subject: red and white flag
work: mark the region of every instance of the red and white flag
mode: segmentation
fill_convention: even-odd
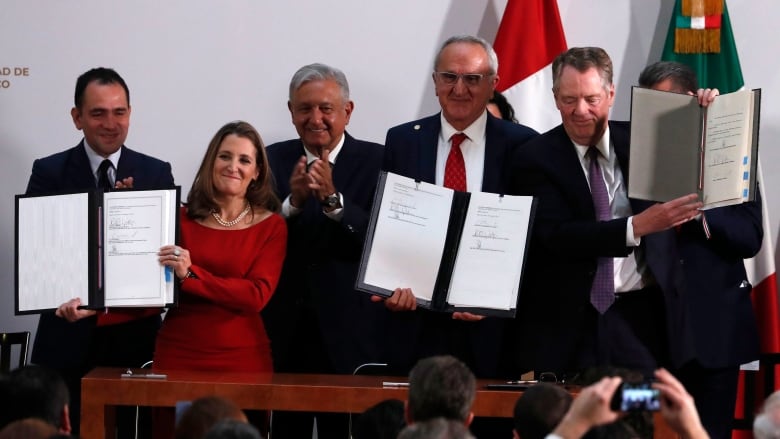
[[[777,283],[772,228],[768,213],[768,200],[764,197],[762,201],[763,240],[761,249],[757,255],[750,259],[744,260],[749,282],[753,285],[752,297],[754,309],[756,313],[759,327],[762,354],[780,354],[780,297]],[[764,182],[759,162],[758,173],[759,184]],[[759,186],[762,196],[766,193],[765,186]]]
[[[567,47],[556,0],[508,0],[495,40],[494,47],[499,59],[498,75],[500,79],[497,88],[507,99],[513,107],[518,122],[542,132],[546,131],[560,124],[560,116],[555,106],[552,94],[552,77],[551,64],[556,56],[565,51]]]

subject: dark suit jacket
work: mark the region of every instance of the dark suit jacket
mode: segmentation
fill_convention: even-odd
[[[40,318],[32,354],[32,362],[58,369],[88,369],[96,365],[89,363],[88,355],[96,318],[87,318],[74,323],[69,323],[51,313],[43,313]],[[96,189],[96,182],[88,161],[83,141],[73,148],[34,161],[26,193],[32,195],[79,191]],[[133,176],[135,190],[171,188],[174,184],[170,164],[132,150],[123,146],[117,170],[117,180]],[[140,353],[138,359],[130,358],[133,363],[125,365],[138,367],[144,362],[150,360],[155,340],[143,340],[143,335],[138,335],[138,346],[128,345],[116,346],[117,355],[131,357],[134,350]],[[118,324],[113,330],[121,332],[123,327],[131,324]],[[133,339],[132,334],[126,334],[128,339]],[[159,327],[159,317],[155,323]]]
[[[593,365],[578,363],[577,352],[585,335],[594,331],[595,314],[589,296],[599,257],[624,257],[634,250],[625,245],[626,217],[599,223],[596,219],[589,187],[574,147],[562,126],[558,126],[519,149],[514,160],[512,193],[536,195],[539,199],[523,289],[521,294],[519,360],[522,369],[570,371]],[[678,232],[672,229],[642,237],[641,247],[648,267],[663,292],[671,366],[679,366],[694,358],[710,367],[738,364],[754,356],[757,351],[755,323],[749,297],[750,287],[740,286],[746,278],[742,259],[758,252],[761,240],[760,202],[706,211],[705,215],[713,232],[712,239],[706,240],[700,222],[690,221]],[[629,179],[628,169],[629,123],[610,122],[611,139],[627,187]],[[632,212],[637,215],[653,203],[631,199]]]
[[[425,311],[416,311],[412,313],[394,313],[393,320],[392,360],[398,373],[407,373],[417,360],[431,354],[456,354],[479,376],[491,377],[511,373],[498,367],[504,322],[497,318],[488,318],[478,322],[465,322],[452,320],[450,314],[436,313]],[[440,114],[427,117],[391,128],[387,134],[383,170],[434,184],[438,140],[441,127]],[[514,149],[538,134],[528,127],[498,119],[488,114],[486,129],[485,159],[482,192],[506,194],[509,169],[507,165]]]
[[[292,358],[298,357],[292,350],[299,348],[290,337],[303,315],[303,307],[312,307],[333,369],[320,371],[350,374],[363,363],[383,361],[381,335],[388,312],[381,303],[371,303],[369,295],[355,290],[355,283],[374,194],[381,166],[383,147],[378,144],[357,140],[345,132],[345,140],[333,169],[334,186],[343,196],[343,217],[339,223],[325,216],[319,203],[310,197],[301,213],[288,219],[288,241],[287,254],[278,288],[262,315],[271,339],[275,370],[283,371],[294,370],[301,365],[290,364]],[[277,196],[283,200],[290,194],[289,180],[293,169],[299,158],[305,154],[302,142],[298,138],[270,145],[267,149],[268,159],[275,178]]]

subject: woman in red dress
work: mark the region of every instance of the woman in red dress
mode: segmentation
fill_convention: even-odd
[[[287,231],[285,221],[277,213],[281,204],[274,194],[264,145],[257,131],[249,123],[239,121],[226,124],[216,134],[210,143],[181,213],[181,246],[163,246],[160,251],[160,263],[172,268],[180,284],[179,305],[168,312],[157,337],[153,369],[158,370],[210,370],[244,372],[272,372],[272,364],[269,340],[259,313],[268,302],[277,285],[285,256]]]

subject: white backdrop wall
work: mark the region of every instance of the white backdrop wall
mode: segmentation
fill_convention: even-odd
[[[311,0],[269,1],[152,0],[118,1],[86,0],[4,0],[0,14],[0,249],[0,331],[35,330],[37,317],[13,315],[14,194],[24,193],[33,160],[76,145],[81,137],[70,120],[75,78],[94,66],[114,67],[130,85],[132,114],[128,146],[171,162],[175,179],[186,194],[210,136],[225,122],[244,118],[258,128],[267,144],[296,136],[286,108],[288,80],[300,65],[321,61],[339,67],[347,74],[356,106],[348,130],[357,137],[382,143],[388,127],[438,110],[430,78],[432,58],[441,42],[452,34],[476,34],[493,41],[506,0],[342,0],[327,2]],[[557,0],[569,46],[603,46],[614,59],[618,95],[612,117],[627,119],[630,89],[643,66],[659,59],[675,0]],[[775,238],[780,218],[780,154],[772,144],[779,136],[780,42],[776,33],[780,4],[772,0],[728,0],[728,4],[747,87],[763,87],[761,155]]]

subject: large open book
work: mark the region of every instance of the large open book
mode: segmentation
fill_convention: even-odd
[[[534,209],[533,197],[460,192],[393,174],[383,172],[379,179],[356,286],[361,291],[389,297],[395,288],[411,288],[420,306],[439,311],[470,311],[486,315],[515,316],[519,288]]]
[[[698,193],[705,209],[740,203],[754,199],[756,187],[760,101],[760,90],[745,90],[718,96],[708,108],[699,107],[697,97],[687,95],[634,87],[632,91],[630,156],[628,193],[630,197],[663,202],[694,192]]]
[[[85,307],[95,309],[120,306],[166,306],[176,303],[178,284],[171,270],[165,268],[159,263],[157,254],[161,245],[177,243],[180,191],[179,187],[167,190],[103,192],[99,190],[59,195],[35,196],[16,195],[15,254],[15,314],[36,313],[55,309],[61,304],[78,296]]]

